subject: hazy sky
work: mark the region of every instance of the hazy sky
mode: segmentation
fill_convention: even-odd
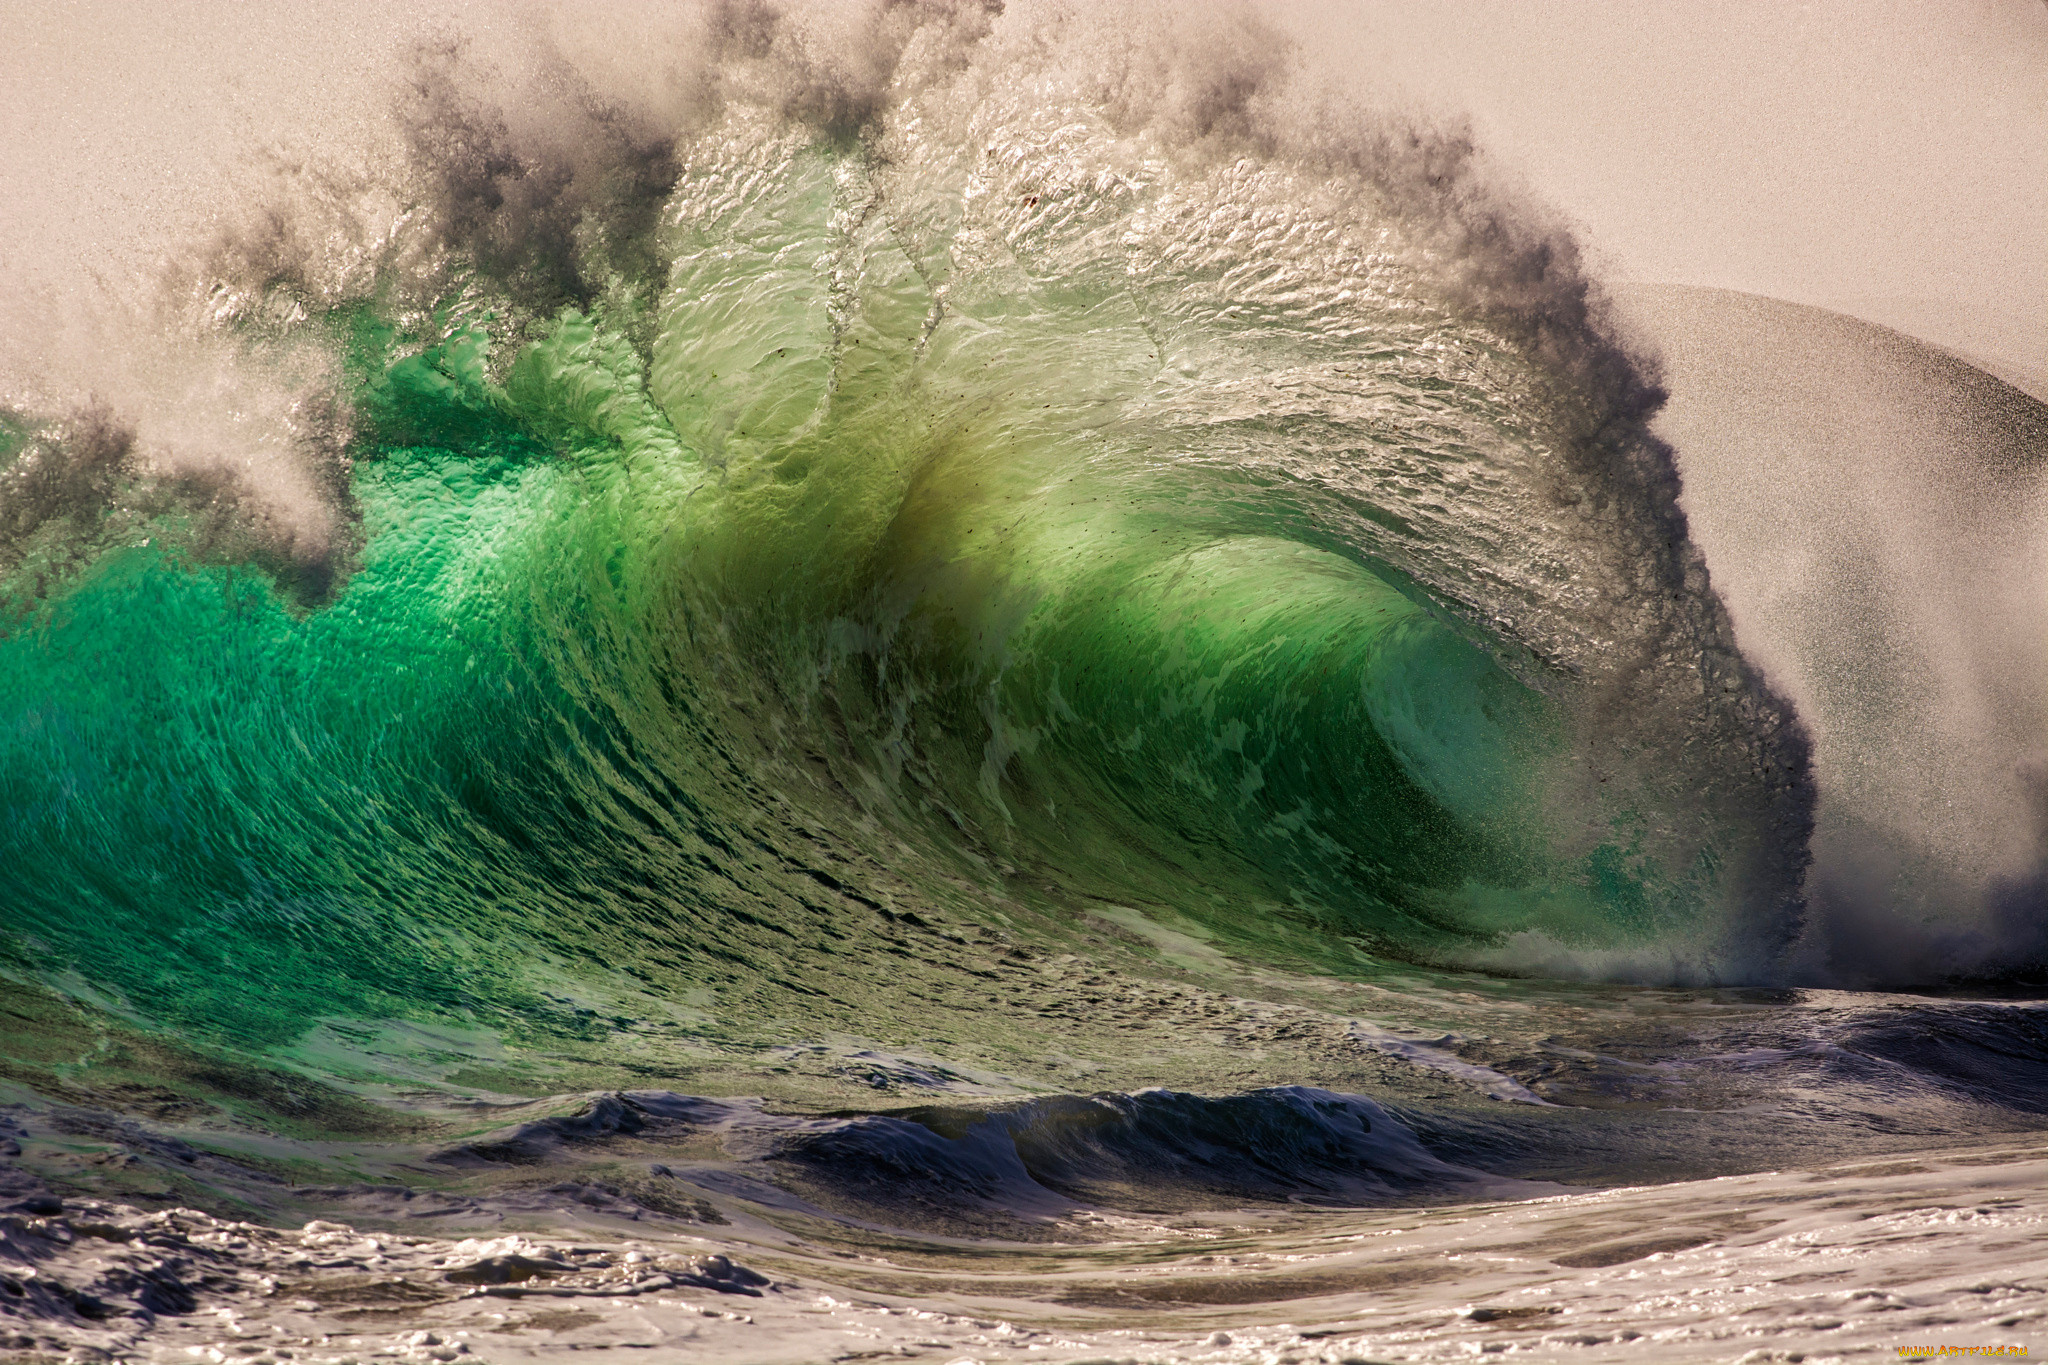
[[[1946,339],[2048,371],[2048,0],[1739,0],[1277,0],[1266,9],[1304,37],[1303,53],[1379,99],[1469,115],[1487,146],[1572,219],[1617,275],[1721,285],[1854,309]],[[246,147],[290,130],[343,128],[371,104],[393,47],[425,22],[411,4],[317,0],[270,6],[221,0],[0,0],[0,268],[16,279],[137,241],[139,226],[202,224],[222,199],[221,178]],[[508,6],[437,5],[432,20],[502,27]]]
[[[2048,4],[2041,0],[1739,0],[1526,0],[1356,0],[1290,6],[1319,51],[1439,109],[1468,111],[1484,143],[1583,226],[1585,236],[1622,274],[1768,293],[1837,307],[1878,298],[1917,298],[1983,326],[2048,371]]]

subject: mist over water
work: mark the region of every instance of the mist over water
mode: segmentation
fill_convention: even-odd
[[[1688,517],[1715,570],[1745,650],[1793,700],[1815,740],[1819,803],[1809,897],[1816,919],[1801,972],[1865,983],[2025,971],[2042,958],[2040,762],[2044,717],[2039,663],[2048,653],[2042,590],[2044,410],[2026,394],[1936,348],[1849,318],[1746,295],[1640,287],[1629,296],[1637,313],[1660,321],[1677,396],[1656,426],[1683,451]]]

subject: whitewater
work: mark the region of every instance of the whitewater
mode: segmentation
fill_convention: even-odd
[[[378,119],[255,164],[207,230],[66,297],[14,281],[0,360],[1,1325],[21,1359],[520,1360],[629,1348],[662,1360],[1393,1360],[1494,1353],[1763,1360],[2026,1342],[2048,1312],[2043,754],[2048,405],[1951,351],[1820,309],[1717,290],[1606,286],[1561,219],[1493,169],[1470,132],[1369,106],[1257,12],[931,3],[801,9],[713,3],[645,17],[643,52],[532,35],[489,52],[450,29],[380,76]]]

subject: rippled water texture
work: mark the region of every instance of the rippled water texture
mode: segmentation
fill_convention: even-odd
[[[402,194],[441,196],[369,249],[333,252],[315,232],[229,244],[215,262],[207,325],[263,376],[321,367],[290,434],[323,469],[341,526],[316,545],[231,479],[155,474],[116,413],[24,426],[7,676],[7,903],[25,957],[66,964],[180,1027],[284,1041],[324,1015],[547,1011],[533,964],[671,998],[806,994],[776,971],[787,952],[873,944],[934,909],[1044,935],[1091,903],[1164,905],[1231,943],[1300,960],[1489,960],[1516,939],[1683,957],[1700,973],[1758,969],[1794,930],[1807,794],[1798,732],[1739,659],[1676,510],[1670,452],[1642,428],[1655,394],[1597,327],[1565,246],[1466,203],[1461,147],[1374,129],[1259,157],[1255,89],[1191,129],[1123,105],[968,11],[915,27],[861,122],[731,98],[687,138],[576,148],[590,165],[527,159],[435,69]]]

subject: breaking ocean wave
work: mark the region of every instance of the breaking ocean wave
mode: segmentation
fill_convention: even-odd
[[[395,74],[385,136],[280,165],[221,233],[91,315],[96,339],[0,377],[0,927],[15,1168],[8,1253],[74,1287],[0,1300],[32,1346],[139,1352],[213,1297],[308,1352],[511,1357],[673,1297],[670,1346],[833,1284],[824,1315],[923,1313],[935,1349],[1092,1351],[1163,1313],[1159,1353],[1265,1350],[1276,1304],[1373,1292],[1464,1325],[1412,1329],[1421,1352],[1595,1308],[1603,1268],[1826,1237],[1743,1184],[1655,1236],[1597,1213],[1775,1169],[1953,1148],[2034,1164],[2048,1056],[2030,988],[2044,963],[2031,609],[1937,566],[1936,542],[2020,582],[2037,550],[2042,405],[1928,346],[1797,307],[1685,291],[1609,297],[1551,216],[1501,187],[1467,134],[1358,109],[1256,17],[925,3],[809,13],[709,4],[651,20],[643,55],[425,45]],[[1917,469],[1944,497],[1826,530],[1827,477],[1776,499],[1739,482],[1753,443],[1839,409],[1742,374],[1788,336],[1947,420]],[[1279,1275],[1299,1239],[1433,1238],[1525,1210],[1534,1262],[1584,1274],[1561,1299],[1458,1270],[1456,1249]],[[806,1360],[824,1338],[786,1324],[714,1349]],[[1746,427],[1687,405],[1718,385],[1779,407]],[[1978,1211],[1987,1228],[2037,1216],[2019,1194]],[[348,1323],[468,1322],[369,1340]],[[1772,579],[1758,546],[1807,555]]]

